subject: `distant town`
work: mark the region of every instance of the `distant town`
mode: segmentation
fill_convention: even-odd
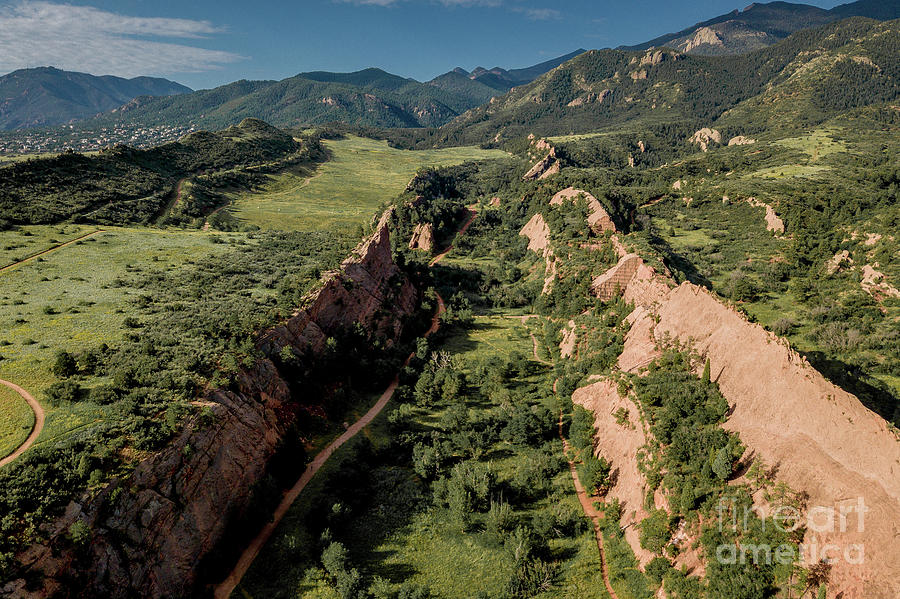
[[[71,150],[79,152],[92,152],[122,144],[138,148],[145,148],[176,140],[196,130],[194,126],[172,126],[162,125],[152,126],[130,125],[120,125],[89,129],[79,128],[76,124],[50,129],[33,129],[0,133],[0,155],[23,155],[55,153]]]

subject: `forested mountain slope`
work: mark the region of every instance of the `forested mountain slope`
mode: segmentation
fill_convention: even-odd
[[[826,10],[815,6],[784,2],[754,3],[745,8],[700,23],[676,33],[668,34],[638,45],[621,48],[629,50],[644,50],[653,47],[667,47],[698,55],[716,55],[739,54],[770,46],[791,34],[803,29],[819,26],[848,17],[858,16],[882,20],[900,19],[900,3],[896,0],[861,0]]]
[[[622,50],[589,51],[534,81],[465,114],[438,131],[420,134],[422,144],[493,143],[533,133],[537,135],[563,135],[599,131],[628,122],[630,126],[676,126],[689,137],[696,130],[710,125],[743,102],[759,104],[752,118],[723,117],[735,136],[755,121],[778,117],[783,107],[802,118],[791,126],[821,121],[844,109],[894,100],[900,92],[900,60],[897,49],[900,38],[900,22],[855,18],[794,34],[777,45],[741,56],[695,56],[669,50],[630,52]],[[799,93],[802,87],[803,102],[788,101],[788,90]]]
[[[56,125],[90,117],[120,106],[139,96],[172,96],[191,92],[190,88],[165,79],[142,77],[127,79],[111,76],[96,76],[83,73],[68,72],[49,67],[18,70],[0,77],[0,130]]]

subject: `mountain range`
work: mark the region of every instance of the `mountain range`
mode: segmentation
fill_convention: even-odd
[[[754,3],[742,10],[736,10],[674,33],[664,35],[639,45],[621,47],[627,50],[644,50],[653,47],[667,47],[688,53],[707,55],[739,54],[770,46],[792,34],[803,29],[820,26],[849,17],[858,16],[882,20],[900,19],[900,0],[861,0],[827,10],[815,6],[777,1],[763,4]]]
[[[561,65],[584,51],[578,51],[528,68],[507,70],[498,67],[488,70],[480,67],[471,72],[458,68],[425,83],[391,74],[374,67],[350,73],[307,72],[279,81],[241,81],[210,90],[203,90],[180,96],[160,97],[140,97],[100,118],[98,122],[189,125],[206,128],[221,128],[250,117],[262,119],[280,126],[314,125],[341,121],[363,126],[397,128],[437,127],[480,105]]]
[[[349,73],[307,72],[279,81],[239,81],[208,90],[195,91],[163,79],[100,77],[48,68],[20,70],[0,78],[0,130],[56,125],[84,119],[87,128],[117,125],[151,126],[158,125],[220,129],[252,117],[283,127],[345,122],[358,126],[382,128],[434,128],[449,125],[443,138],[458,138],[460,123],[484,120],[478,127],[489,128],[490,115],[499,115],[524,97],[538,98],[528,86],[550,73],[553,101],[518,107],[518,116],[509,124],[546,122],[558,118],[560,110],[582,112],[590,105],[598,118],[628,118],[644,110],[649,97],[653,107],[692,105],[682,113],[687,117],[708,118],[704,103],[682,92],[702,86],[701,73],[749,64],[742,60],[711,64],[684,59],[688,56],[737,56],[768,48],[797,32],[825,25],[851,16],[881,20],[900,18],[900,0],[862,0],[827,10],[808,5],[779,2],[752,5],[635,46],[589,52],[580,50],[531,67],[516,69],[478,67],[471,71],[459,67],[424,83],[371,68]],[[763,89],[757,85],[765,79],[758,71],[741,82],[729,77],[729,83],[712,95],[720,101],[748,98]],[[678,51],[678,56],[666,51],[651,60],[669,61],[653,68],[631,68],[629,52],[665,47]],[[590,80],[578,82],[569,75],[590,60],[597,62],[595,75],[605,84],[595,90]],[[774,76],[791,58],[780,54],[775,63],[763,63],[763,71]],[[660,88],[641,78],[651,71],[669,79]],[[691,69],[669,67],[674,59]],[[565,96],[567,107],[554,103]]]
[[[190,88],[166,79],[143,77],[128,79],[112,76],[98,76],[82,73],[64,71],[51,67],[42,67],[15,71],[0,77],[0,130],[7,130],[43,126],[51,126],[91,117],[116,108],[138,96],[168,96],[192,92]]]
[[[531,82],[471,111],[438,130],[418,132],[418,146],[499,143],[530,134],[546,136],[593,132],[624,124],[640,129],[682,127],[687,136],[699,129],[714,126],[738,136],[781,127],[800,128],[821,122],[838,112],[896,100],[900,95],[900,20],[883,22],[857,17],[798,32],[772,46],[743,55],[719,56],[692,55],[668,49],[650,49],[642,51],[591,50]]]

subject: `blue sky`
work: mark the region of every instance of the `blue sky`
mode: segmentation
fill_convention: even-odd
[[[639,43],[740,7],[735,0],[696,0],[680,2],[660,0],[259,0],[72,0],[63,3],[39,0],[0,0],[0,74],[24,67],[48,65],[98,74],[166,76],[199,90],[240,79],[279,79],[310,70],[352,71],[371,66],[424,81],[458,66],[471,69],[477,66],[514,68],[528,66],[582,48],[591,49]],[[827,9],[843,2],[838,0],[814,0],[810,3]]]

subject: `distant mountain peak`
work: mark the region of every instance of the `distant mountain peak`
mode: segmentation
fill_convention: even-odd
[[[688,53],[707,55],[741,54],[769,46],[800,30],[825,25],[848,17],[859,16],[882,20],[900,19],[900,0],[860,0],[852,3],[841,5],[829,10],[810,5],[777,1],[762,3],[755,2],[740,10],[736,10],[696,24],[678,32],[664,35],[639,45],[619,48],[627,50],[643,50],[653,47],[669,47]]]
[[[0,130],[18,129],[39,126],[51,126],[91,117],[121,106],[140,96],[168,96],[192,92],[190,88],[165,79],[146,77],[127,79],[110,75],[98,76],[85,73],[65,71],[52,66],[42,66],[33,68],[21,69],[0,77]]]

